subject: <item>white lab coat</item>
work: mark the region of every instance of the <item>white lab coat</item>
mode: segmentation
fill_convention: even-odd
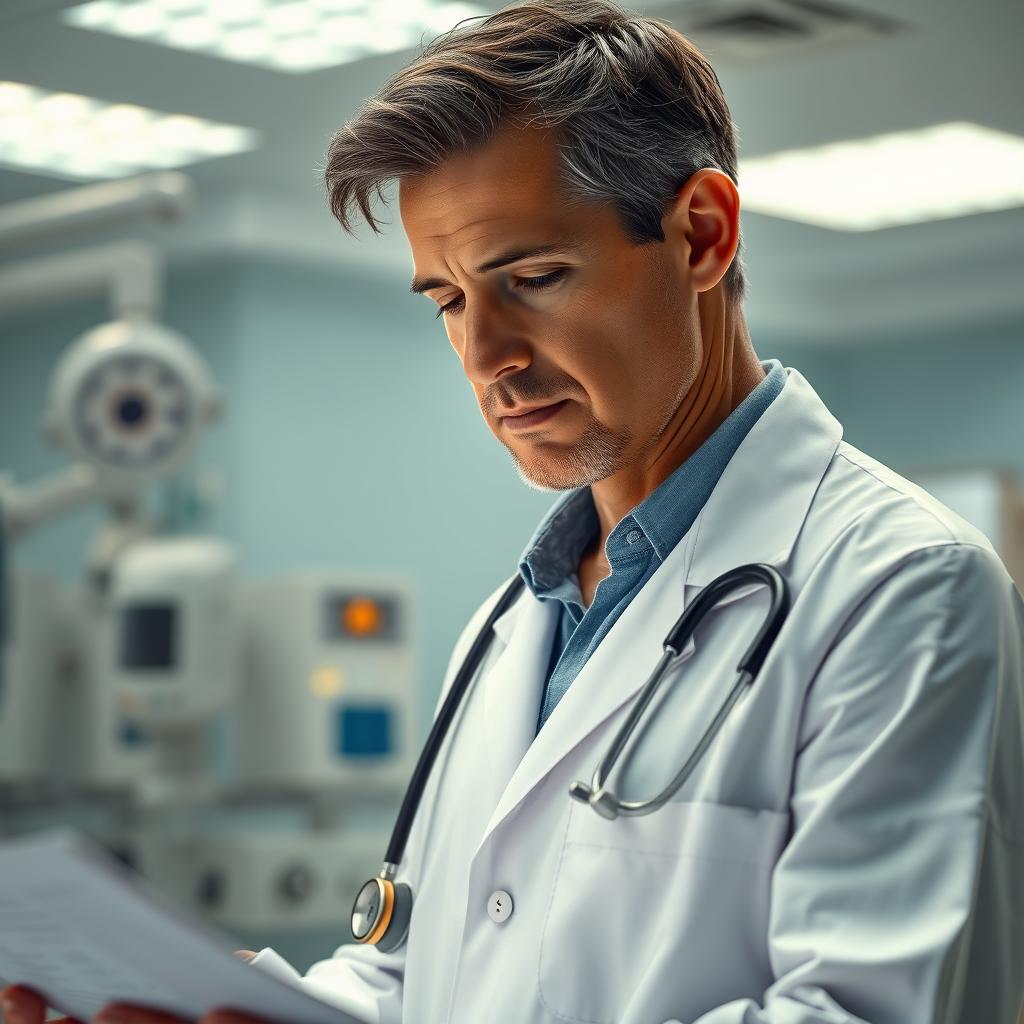
[[[373,1024],[1013,1024],[1024,985],[1024,666],[1024,605],[986,537],[917,487],[840,439],[842,429],[801,374],[788,368],[786,386],[742,442],[693,526],[621,615],[534,739],[544,672],[556,623],[556,608],[525,591],[495,625],[495,640],[437,764],[397,879],[410,882],[416,899],[407,944],[393,954],[347,944],[309,970],[300,984]],[[737,704],[695,773],[669,805],[648,816],[609,822],[567,796],[570,782],[590,775],[662,651],[662,639],[700,588],[731,567],[754,561],[775,565],[791,584],[792,610],[751,691]],[[627,799],[650,798],[677,772],[735,678],[734,668],[767,611],[768,589],[753,583],[714,609],[666,678],[656,720],[615,789]],[[453,651],[446,688],[505,583],[474,614]],[[488,898],[498,889],[510,894],[515,909],[502,924],[488,917]]]

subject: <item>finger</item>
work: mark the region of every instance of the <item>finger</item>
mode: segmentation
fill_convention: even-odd
[[[93,1024],[190,1024],[184,1019],[155,1009],[124,1003],[111,1003],[104,1007],[93,1019]]]
[[[253,959],[257,954],[256,952],[249,950],[235,950],[233,955],[247,962]]]
[[[217,1009],[201,1018],[198,1024],[268,1024],[261,1019],[253,1017],[243,1012],[234,1011],[229,1009]]]
[[[46,1015],[46,1002],[33,990],[21,985],[12,985],[5,988],[0,994],[0,998],[4,1016],[4,1024],[42,1024]]]

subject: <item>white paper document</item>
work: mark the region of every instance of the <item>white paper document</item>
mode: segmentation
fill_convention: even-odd
[[[247,964],[232,954],[237,945],[201,920],[182,911],[95,844],[68,828],[0,841],[0,984],[22,983],[38,991],[53,1009],[87,1022],[106,1004],[116,1001],[150,1006],[193,1022],[215,1008],[231,1008],[278,1024],[360,1024],[354,1017],[297,987]]]

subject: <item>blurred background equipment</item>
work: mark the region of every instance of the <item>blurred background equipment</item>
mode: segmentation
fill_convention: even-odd
[[[417,725],[409,713],[409,698],[414,666],[406,619],[413,599],[407,586],[368,576],[360,579],[352,573],[297,577],[251,583],[245,596],[245,610],[251,633],[246,652],[247,697],[238,710],[238,784],[260,788],[381,787],[380,797],[404,789],[413,765],[397,752],[419,748]],[[363,766],[376,763],[372,779]],[[281,686],[283,678],[294,682],[290,687]]]
[[[403,790],[415,751],[413,601],[409,585],[369,573],[251,582],[239,577],[237,548],[216,536],[162,534],[144,506],[147,487],[185,468],[221,407],[209,368],[187,339],[157,322],[161,297],[160,262],[153,244],[135,241],[5,264],[0,273],[0,306],[41,303],[70,292],[107,287],[118,319],[90,329],[67,348],[53,371],[45,432],[73,461],[41,480],[23,485],[8,474],[0,478],[0,568],[3,583],[0,709],[0,825],[17,832],[43,809],[60,817],[91,810],[94,835],[168,891],[231,928],[276,928],[344,921],[359,881],[375,860],[385,836],[352,822],[344,807],[373,802],[386,809]],[[98,503],[105,514],[87,550],[84,576],[72,586],[11,568],[7,561],[14,542],[84,503]],[[41,237],[54,238],[57,221],[100,224],[104,206],[119,218],[137,195],[190,196],[190,185],[181,175],[164,175],[156,192],[139,181],[66,193],[58,203],[29,205]],[[307,818],[284,831],[252,824],[253,813],[282,799]],[[0,212],[25,245],[31,238],[31,218],[17,205]]]

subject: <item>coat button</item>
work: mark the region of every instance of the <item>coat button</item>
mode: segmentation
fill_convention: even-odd
[[[513,902],[509,893],[503,890],[496,890],[489,898],[487,908],[488,914],[492,921],[499,923],[505,922],[513,913]]]

